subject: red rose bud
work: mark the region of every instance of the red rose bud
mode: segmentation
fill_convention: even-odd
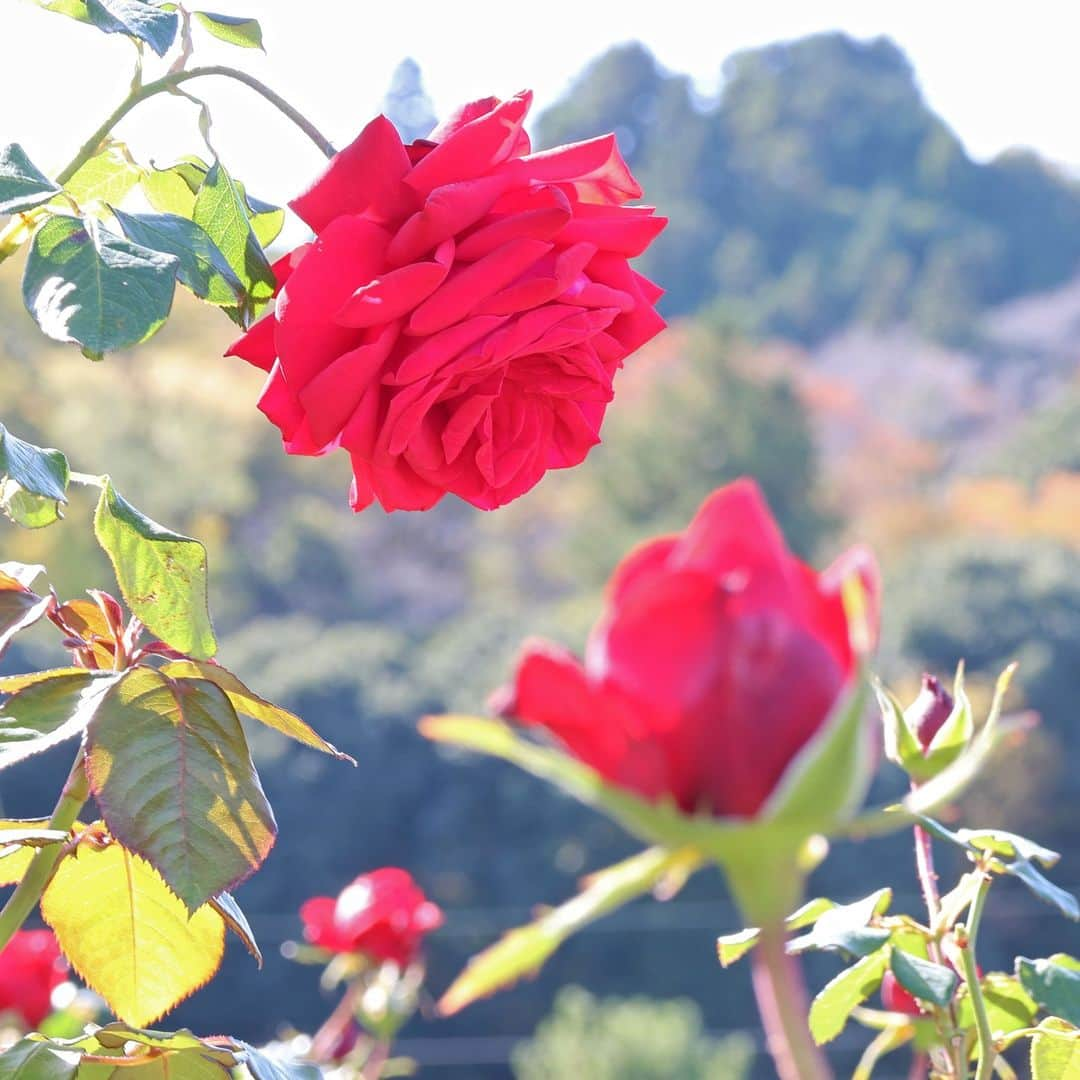
[[[642,195],[610,135],[533,154],[523,126],[532,98],[527,91],[505,101],[490,98],[467,105],[424,140],[404,146],[391,121],[380,115],[337,155],[309,190],[289,204],[317,235],[273,266],[279,290],[276,307],[228,350],[270,373],[258,406],[282,431],[286,452],[314,456],[339,447],[349,452],[355,476],[349,502],[358,511],[377,499],[385,509],[427,510],[449,492],[484,510],[499,507],[531,489],[548,469],[575,466],[597,442],[617,371],[628,356],[665,326],[654,305],[663,291],[631,269],[627,259],[642,253],[667,222],[648,207],[624,205]]]
[[[954,707],[954,700],[935,676],[924,673],[920,693],[904,713],[904,721],[915,735],[924,752],[928,750],[934,737],[949,717]]]
[[[52,1011],[51,1000],[52,991],[66,979],[66,963],[51,931],[47,930],[17,931],[8,944],[0,953],[0,1014],[7,1012],[17,1014],[28,1028],[37,1028]]]
[[[901,985],[891,970],[887,970],[884,974],[881,985],[881,996],[883,1007],[888,1011],[917,1016],[923,1013],[918,1000]]]
[[[868,628],[877,633],[877,586],[873,561],[866,552],[850,552],[821,575],[791,555],[755,483],[743,479],[712,494],[684,533],[648,542],[631,553],[616,570],[608,589],[605,610],[589,639],[583,663],[564,649],[541,642],[526,645],[511,686],[494,697],[500,712],[554,733],[572,754],[612,782],[652,800],[671,798],[686,812],[743,817],[757,816],[796,756],[820,728],[857,677],[858,660],[850,641],[841,592],[844,575],[858,571],[863,580]]]
[[[429,901],[407,872],[397,868],[383,868],[358,877],[335,898],[319,897],[308,900],[300,909],[305,938],[314,945],[338,953],[363,953],[378,961],[392,961],[403,967],[417,957],[424,936],[442,924],[444,915],[433,902]]]

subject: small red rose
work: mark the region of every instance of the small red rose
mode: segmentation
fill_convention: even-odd
[[[336,897],[316,897],[304,903],[300,911],[305,937],[310,943],[336,953],[363,953],[379,961],[392,961],[403,967],[417,957],[424,936],[442,924],[443,912],[424,895],[406,870],[388,867],[359,876]]]
[[[662,291],[629,267],[667,223],[648,207],[624,205],[642,194],[610,135],[533,154],[523,126],[532,95],[525,92],[505,101],[490,98],[468,104],[427,138],[404,146],[390,120],[380,116],[331,161],[323,175],[291,205],[317,236],[274,264],[279,290],[275,308],[229,350],[270,373],[258,406],[281,430],[287,452],[315,456],[340,447],[349,453],[355,475],[349,502],[358,511],[377,499],[385,509],[428,509],[450,492],[484,510],[499,507],[531,489],[547,470],[578,465],[595,443],[623,360],[665,326],[654,306]]]
[[[16,933],[0,954],[0,1013],[11,1012],[17,1014],[29,1028],[36,1028],[52,1012],[51,997],[53,990],[65,980],[67,965],[50,930],[24,930]]]
[[[684,533],[653,540],[632,551],[616,570],[608,587],[605,610],[590,635],[583,663],[560,647],[537,641],[526,645],[511,686],[495,695],[492,703],[497,712],[549,730],[577,757],[611,781],[650,799],[671,798],[687,813],[705,812],[719,816],[752,817],[761,811],[795,757],[818,730],[857,677],[857,662],[841,597],[841,582],[852,572],[863,578],[873,631],[877,620],[877,572],[869,553],[854,549],[821,575],[791,555],[755,483],[743,479],[712,494]]]
[[[881,996],[883,1007],[889,1011],[915,1016],[922,1015],[922,1009],[917,999],[901,985],[892,971],[885,971],[881,985]]]
[[[954,699],[935,676],[924,673],[919,694],[905,712],[905,722],[915,733],[924,754],[926,754],[935,736],[951,714],[954,707]]]

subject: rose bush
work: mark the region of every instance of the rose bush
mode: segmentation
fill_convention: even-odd
[[[291,205],[317,236],[274,264],[279,291],[275,308],[229,350],[270,373],[258,406],[281,430],[289,453],[316,455],[341,447],[349,453],[355,475],[349,502],[358,511],[377,499],[385,509],[427,509],[449,492],[485,510],[501,506],[532,488],[548,469],[577,465],[597,442],[616,373],[626,357],[664,327],[653,306],[662,291],[628,266],[667,223],[648,207],[624,205],[642,194],[610,135],[533,154],[523,126],[532,96],[524,92],[504,101],[489,98],[466,105],[427,138],[404,146],[390,120],[380,116],[331,161],[323,175]]]
[[[858,675],[840,590],[843,578],[857,571],[865,583],[871,623],[876,625],[876,569],[870,554],[855,548],[820,575],[791,555],[755,483],[743,479],[711,495],[685,533],[653,540],[634,550],[618,567],[608,587],[606,609],[590,635],[583,664],[567,650],[541,641],[526,644],[511,685],[493,697],[495,711],[525,724],[544,727],[564,743],[569,751],[609,780],[651,799],[670,797],[686,812],[704,811],[720,816],[754,817],[762,810],[791,762],[821,726]]]
[[[300,911],[305,937],[311,944],[335,953],[363,953],[378,961],[391,961],[403,967],[416,958],[424,936],[442,924],[443,914],[437,905],[427,899],[407,871],[391,866],[359,876],[336,897],[316,897],[305,902]]]
[[[65,980],[67,967],[52,932],[48,930],[24,930],[16,933],[8,944],[0,953],[0,1014],[11,1012],[20,1017],[28,1028],[36,1028],[52,1011],[51,996],[54,989]]]

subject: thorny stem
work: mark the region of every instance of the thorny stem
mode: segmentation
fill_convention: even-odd
[[[25,874],[0,912],[0,953],[3,950],[39,902],[63,851],[64,844],[57,842],[40,848],[34,856]],[[47,827],[52,830],[68,832],[74,825],[89,796],[83,753],[80,749]]]
[[[975,1080],[990,1080],[994,1072],[994,1066],[997,1056],[990,1022],[978,975],[978,969],[975,955],[978,930],[991,881],[989,874],[983,874],[971,904],[964,946],[961,950],[966,983],[975,1018],[978,1037],[979,1057]]]
[[[782,923],[763,927],[753,969],[753,984],[768,1043],[780,1080],[831,1080],[832,1075],[822,1053],[812,1040],[807,1026],[808,1000],[798,961],[785,952],[785,933]]]

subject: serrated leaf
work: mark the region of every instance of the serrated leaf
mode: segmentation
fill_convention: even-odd
[[[18,842],[18,838],[25,837],[57,835],[55,830],[48,829],[48,819],[26,819],[24,820],[0,820],[0,887],[17,884],[22,879],[34,856],[37,847],[56,841],[45,841],[41,844]],[[58,834],[60,840],[66,839],[68,834]]]
[[[16,579],[0,571],[0,657],[4,653],[15,635],[35,623],[47,613],[51,602],[51,597],[41,597],[25,587]]]
[[[891,951],[890,967],[900,985],[917,998],[943,1007],[949,1004],[960,980],[952,969],[913,955],[895,946]]]
[[[78,343],[91,357],[145,341],[162,326],[171,308],[178,266],[175,257],[155,252],[109,232],[94,220],[54,216],[35,233],[24,271],[22,287],[24,303],[44,333],[55,340]]]
[[[0,150],[0,216],[21,212],[49,201],[61,188],[33,164],[20,145],[12,143]]]
[[[37,4],[44,9],[50,11],[66,15],[80,22],[89,23],[90,17],[87,11],[85,0],[36,0]]]
[[[226,891],[208,901],[225,921],[227,926],[235,932],[247,950],[261,968],[263,964],[263,958],[252,929],[242,909],[233,896]]]
[[[175,214],[127,214],[114,209],[113,213],[128,238],[145,247],[175,256],[179,261],[178,279],[198,297],[211,303],[224,306],[240,302],[244,294],[244,287],[209,236],[197,223]]]
[[[1080,1026],[1080,967],[1070,967],[1067,962],[1077,963],[1069,957],[1055,957],[1047,959],[1032,959],[1018,957],[1016,961],[1016,974],[1022,986],[1045,1012],[1060,1017],[1074,1025]]]
[[[178,29],[178,17],[175,12],[167,11],[154,0],[84,0],[89,21],[99,29],[107,33],[120,33],[144,42],[159,56],[164,56],[172,45]]]
[[[655,847],[589,877],[589,884],[573,899],[549,911],[532,923],[512,930],[492,946],[473,957],[439,1002],[439,1012],[445,1016],[458,1012],[467,1005],[537,972],[551,955],[568,937],[589,923],[653,889],[686,854]]]
[[[91,790],[111,831],[124,846],[146,858],[192,911],[246,878],[263,863],[277,835],[273,815],[258,780],[239,721],[223,690],[205,680],[174,680],[150,668],[136,668],[126,673],[104,698],[86,738],[86,772]]]
[[[787,953],[794,955],[813,950],[840,950],[861,958],[874,952],[890,939],[891,931],[869,925],[873,918],[886,912],[892,899],[892,889],[884,888],[852,904],[833,907],[822,914],[809,933],[787,942]]]
[[[197,678],[212,681],[224,691],[237,712],[246,715],[299,742],[354,764],[354,759],[338,750],[320,736],[298,716],[261,698],[248,688],[231,672],[217,664],[186,660],[172,662],[162,667],[162,672],[172,678],[183,679]]]
[[[270,299],[276,288],[276,281],[270,266],[248,219],[248,209],[243,195],[220,162],[215,162],[207,174],[196,196],[193,211],[193,219],[204,229],[221,252],[243,285],[246,292],[255,304]]]
[[[0,694],[13,694],[30,686],[71,675],[83,675],[87,673],[85,668],[69,667],[67,668],[49,669],[22,674],[18,674],[0,677]]]
[[[194,211],[195,196],[205,179],[209,166],[199,158],[192,156],[181,160],[163,169],[154,167],[144,172],[141,181],[144,193],[153,207],[160,212],[173,213],[190,219]]]
[[[224,15],[209,12],[195,11],[191,15],[214,36],[228,43],[239,47],[263,49],[262,31],[257,19]]]
[[[853,1010],[870,996],[878,987],[888,964],[888,948],[882,948],[862,959],[833,978],[818,994],[813,1000],[809,1015],[809,1025],[812,1036],[819,1045],[826,1043],[837,1037],[845,1026]]]
[[[93,1030],[93,1038],[103,1047],[110,1049],[123,1049],[127,1043],[132,1042],[157,1050],[170,1051],[195,1051],[222,1065],[231,1066],[237,1064],[237,1055],[229,1049],[208,1042],[196,1036],[189,1029],[181,1029],[175,1032],[168,1032],[144,1029],[118,1022],[114,1022]]]
[[[1051,1017],[1040,1024],[1031,1044],[1030,1061],[1033,1080],[1080,1080],[1080,1031],[1059,1018]]]
[[[105,478],[94,519],[95,534],[111,561],[125,601],[132,611],[156,637],[177,650],[200,659],[207,659],[216,652],[217,645],[208,609],[206,552],[200,541],[171,531],[145,516],[116,492],[110,480]]]
[[[722,967],[729,967],[745,955],[758,944],[760,937],[760,928],[750,927],[728,935],[717,937],[717,946],[718,958]],[[812,924],[823,914],[836,906],[832,900],[825,898],[816,898],[807,902],[785,920],[785,930],[792,932]]]
[[[27,1038],[23,1038],[0,1054],[0,1080],[73,1080],[77,1073],[79,1058],[77,1053],[59,1052],[48,1044]]]
[[[140,1027],[148,1025],[206,983],[215,973],[223,956],[225,924],[218,912],[206,904],[191,914],[150,865],[115,841],[101,847],[83,844],[59,863],[41,901],[41,915],[54,932],[62,950],[84,981],[107,1001],[114,1014],[127,1023]]]
[[[117,204],[137,185],[144,171],[132,159],[125,144],[111,140],[106,146],[86,162],[64,185],[65,191],[79,203],[84,205],[93,202]]]
[[[6,768],[82,733],[100,708],[103,698],[120,677],[114,674],[83,671],[52,678],[26,687],[5,700],[0,709],[0,769]]]
[[[235,1040],[236,1045],[244,1052],[244,1064],[254,1080],[319,1080],[323,1075],[319,1067],[270,1055],[239,1040]]]
[[[261,246],[265,248],[276,239],[284,225],[285,217],[285,209],[260,200],[246,193],[242,184],[236,184],[243,195],[248,212],[249,221],[253,231]]]
[[[989,973],[979,981],[992,1032],[997,1036],[1010,1034],[1030,1027],[1034,1022],[1037,1006],[1018,980],[1010,976],[999,973]],[[958,999],[958,1027],[974,1029],[975,1019],[970,997],[965,985],[961,989]]]

